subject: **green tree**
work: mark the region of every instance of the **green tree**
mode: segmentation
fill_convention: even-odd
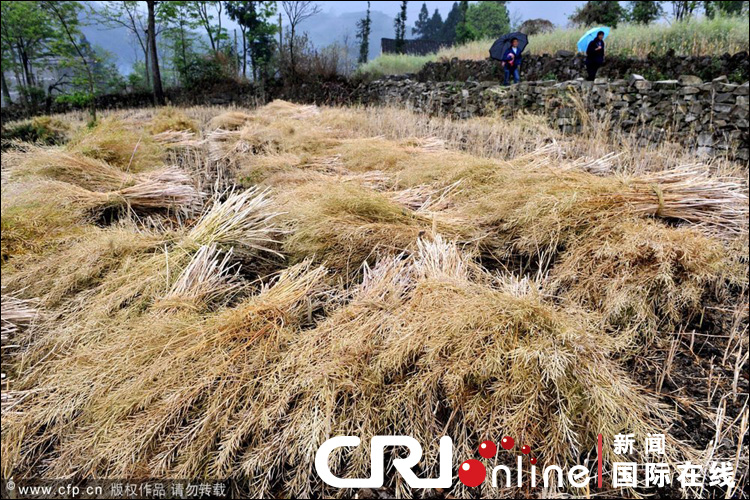
[[[456,34],[457,26],[462,18],[462,14],[458,2],[454,2],[450,11],[444,22],[440,33],[439,40],[449,43],[454,43],[456,39]]]
[[[161,105],[165,104],[165,98],[162,85],[161,74],[159,63],[156,39],[157,33],[156,25],[157,11],[164,2],[158,2],[154,0],[146,0],[147,8],[147,37],[150,54],[154,101],[155,105]]]
[[[629,10],[628,17],[631,22],[638,24],[649,24],[661,18],[664,12],[660,1],[631,1],[629,4]]]
[[[161,34],[163,53],[171,54],[171,65],[164,64],[166,72],[171,72],[175,79],[179,78],[179,83],[185,85],[186,69],[193,59],[195,52],[195,47],[199,44],[200,40],[194,30],[198,25],[192,13],[192,8],[187,1],[170,1],[162,3],[158,11],[158,17],[162,26],[157,32]],[[170,63],[170,58],[165,60]]]
[[[555,25],[551,21],[540,18],[535,19],[529,19],[525,21],[518,27],[518,31],[522,32],[528,35],[532,35],[551,32],[555,30]]]
[[[688,0],[675,0],[671,1],[673,14],[674,19],[678,21],[690,19],[695,11],[698,7],[700,2],[696,1]]]
[[[243,76],[246,76],[247,57],[249,54],[254,79],[268,80],[269,68],[275,48],[275,35],[277,28],[272,19],[276,12],[275,2],[267,1],[232,1],[226,3],[227,14],[240,26],[242,35],[243,45],[241,53],[242,57]]]
[[[706,17],[713,19],[718,11],[721,15],[729,16],[740,15],[743,10],[743,4],[748,3],[741,1],[703,1],[703,6]]]
[[[427,8],[426,3],[423,3],[415,25],[412,29],[412,35],[416,35],[418,39],[425,39],[428,37],[426,35],[429,28],[429,24],[430,20],[429,12]]]
[[[219,1],[191,1],[186,3],[190,8],[190,12],[195,22],[203,28],[207,34],[212,52],[217,53],[221,50],[221,43],[229,39],[225,29],[222,26],[222,20],[223,4]]]
[[[57,24],[57,31],[59,35],[51,42],[52,52],[63,58],[65,65],[77,68],[82,68],[86,75],[85,79],[88,94],[86,97],[88,102],[91,123],[95,123],[97,119],[96,108],[96,85],[94,71],[94,59],[92,50],[84,44],[79,25],[79,13],[83,10],[83,6],[78,2],[74,1],[44,1],[42,7],[52,14],[52,18]]]
[[[468,0],[462,0],[459,4],[459,14],[455,31],[455,42],[459,44],[465,43],[476,39],[476,34],[473,30],[468,22],[468,16],[469,4]]]
[[[441,36],[443,31],[443,25],[444,25],[442,17],[439,11],[435,9],[432,16],[429,21],[425,38],[431,40],[441,40]]]
[[[2,40],[3,60],[3,73],[7,68],[14,72],[15,80],[25,100],[27,105],[36,105],[36,96],[40,92],[34,67],[43,67],[45,59],[49,57],[49,43],[58,36],[57,26],[48,9],[44,8],[43,2],[31,1],[2,1],[0,5],[1,9],[0,18],[0,36]]]
[[[406,21],[407,19],[407,0],[402,0],[400,11],[397,15],[394,21],[395,35],[395,49],[397,53],[403,53],[405,48]]]
[[[113,28],[124,28],[130,32],[137,43],[143,54],[145,65],[148,69],[149,63],[149,53],[146,35],[145,22],[145,16],[142,10],[138,7],[139,2],[135,1],[109,1],[100,3],[100,8],[96,9],[92,9],[93,14],[96,19],[100,20],[103,25]],[[145,84],[148,89],[150,86],[150,76],[147,70],[145,74]]]
[[[510,31],[510,18],[507,6],[505,1],[481,1],[469,5],[466,15],[466,22],[475,39],[488,38],[496,38]]]
[[[569,18],[572,24],[583,27],[597,25],[604,25],[612,27],[616,27],[618,23],[626,18],[626,10],[616,1],[597,0],[595,1],[588,1],[584,6],[577,8]]]
[[[742,14],[743,10],[747,5],[748,2],[744,1],[716,1],[713,2],[721,13],[725,15],[738,15]]]
[[[363,64],[367,62],[369,57],[369,41],[371,30],[371,22],[370,0],[367,3],[367,9],[365,18],[361,19],[357,22],[357,32],[356,37],[359,42],[359,52],[358,63]]]

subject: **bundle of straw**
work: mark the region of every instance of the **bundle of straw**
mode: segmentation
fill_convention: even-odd
[[[425,153],[434,152],[441,152],[447,150],[446,141],[438,137],[431,136],[429,137],[416,137],[407,139],[403,142],[408,146],[416,148]]]
[[[95,191],[110,191],[122,188],[135,182],[135,176],[112,166],[101,160],[88,157],[78,153],[70,153],[62,151],[48,151],[40,150],[31,155],[13,170],[20,174],[31,173],[44,176]]]
[[[265,127],[257,123],[250,123],[239,130],[232,130],[216,129],[209,134],[207,139],[209,147],[208,154],[209,160],[217,162],[224,160],[233,161],[244,155],[274,152],[278,150],[278,146],[283,138],[281,132],[276,129]]]
[[[231,130],[235,130],[241,128],[246,123],[252,119],[252,116],[246,113],[238,111],[230,111],[214,117],[209,124],[209,129],[214,130],[218,129]]]
[[[0,395],[0,413],[5,414],[23,400],[23,394],[10,389],[11,381],[6,373],[11,365],[9,357],[17,347],[15,336],[19,330],[28,326],[33,320],[37,313],[35,301],[18,298],[14,296],[5,294],[3,286],[3,292],[0,296],[0,314],[1,322],[0,345],[3,369],[2,374],[2,391]]]
[[[82,188],[72,189],[74,200],[92,208],[125,207],[135,210],[178,209],[188,212],[199,208],[204,195],[196,189],[190,176],[177,167],[172,166],[141,174],[133,177],[135,183],[127,187],[106,192],[100,192],[90,191]]]
[[[628,181],[629,191],[615,195],[641,213],[662,218],[678,219],[703,226],[711,230],[733,234],[741,234],[748,230],[748,196],[747,185],[739,179],[712,177],[706,166],[691,165],[649,174]]]
[[[426,212],[439,210],[447,205],[449,201],[448,195],[456,191],[461,182],[461,179],[445,187],[436,189],[434,186],[426,185],[421,185],[399,191],[392,194],[391,198],[395,201],[417,212]]]
[[[154,141],[160,144],[171,148],[186,147],[199,147],[203,142],[196,138],[196,134],[188,130],[177,131],[173,130],[166,130],[166,131],[158,133],[153,136]]]
[[[3,293],[0,297],[1,304],[0,313],[2,349],[4,351],[10,347],[7,343],[18,330],[29,325],[37,313],[34,300],[21,299],[14,296]]]
[[[256,186],[239,193],[231,192],[223,202],[216,199],[211,207],[201,218],[189,233],[188,238],[200,245],[208,245],[215,244],[227,247],[233,247],[238,254],[247,254],[256,251],[268,252],[281,256],[278,252],[270,248],[279,242],[273,237],[280,231],[270,222],[280,214],[271,210],[272,202],[268,195],[268,189],[260,191]]]
[[[202,245],[173,285],[171,289],[161,302],[161,305],[170,308],[176,305],[185,304],[195,307],[220,302],[229,297],[241,287],[241,281],[239,275],[239,264],[231,264],[232,254],[232,249],[223,254],[216,244]]]

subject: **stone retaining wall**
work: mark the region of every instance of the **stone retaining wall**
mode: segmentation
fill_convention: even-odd
[[[649,80],[673,79],[685,74],[695,75],[707,82],[725,74],[731,82],[740,83],[750,80],[750,59],[747,52],[740,52],[733,55],[727,54],[713,57],[709,56],[676,56],[670,53],[662,56],[651,55],[644,59],[615,56],[607,57],[604,65],[599,71],[598,76],[611,79],[627,78],[633,73],[642,75]],[[503,69],[499,62],[488,59],[484,60],[464,60],[454,59],[449,61],[440,61],[427,64],[411,78],[422,82],[435,81],[489,81],[503,79]],[[522,79],[530,81],[543,80],[567,81],[586,76],[584,61],[585,55],[562,50],[553,55],[524,55],[521,71]]]
[[[328,82],[303,84],[293,88],[277,86],[262,90],[251,84],[230,83],[198,93],[188,93],[172,88],[167,94],[168,101],[174,105],[204,104],[254,106],[276,98],[305,103],[342,105],[359,104],[373,105],[392,104],[435,115],[449,116],[460,119],[499,113],[507,119],[522,111],[547,116],[551,124],[566,132],[573,133],[580,129],[583,120],[593,119],[597,124],[634,133],[645,143],[672,140],[694,149],[701,155],[719,155],[742,161],[748,161],[748,83],[740,84],[730,83],[725,76],[704,83],[698,76],[684,75],[675,80],[650,81],[633,74],[629,79],[586,81],[529,81],[503,88],[498,81],[418,81],[407,76],[396,76],[372,82],[355,83],[342,79]],[[150,94],[124,94],[97,98],[99,109],[151,106]],[[3,108],[2,122],[24,117],[28,110],[19,106],[12,108]],[[54,104],[52,112],[63,112],[73,109],[70,105]]]
[[[722,155],[741,160],[748,160],[748,82],[741,85],[729,83],[725,76],[706,83],[696,76],[684,75],[676,80],[650,81],[633,74],[630,79],[613,80],[599,79],[595,82],[577,80],[558,83],[553,81],[524,82],[508,87],[500,86],[498,82],[420,82],[405,78],[389,78],[360,86],[355,93],[357,99],[364,104],[388,104],[405,106],[420,112],[457,118],[466,118],[498,113],[509,118],[521,111],[547,116],[552,124],[564,131],[573,133],[580,129],[582,120],[591,118],[603,126],[619,128],[636,134],[646,142],[672,140],[696,149],[700,155]]]

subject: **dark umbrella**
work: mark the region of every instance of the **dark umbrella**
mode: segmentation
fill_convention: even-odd
[[[526,34],[519,32],[514,32],[502,36],[495,41],[490,49],[490,58],[498,60],[502,60],[504,55],[511,45],[511,41],[514,37],[518,39],[518,50],[519,54],[524,50],[528,43],[528,38]]]

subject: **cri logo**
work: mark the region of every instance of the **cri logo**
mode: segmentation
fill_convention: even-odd
[[[325,441],[316,453],[315,466],[318,474],[326,484],[339,488],[381,488],[384,483],[384,455],[386,447],[406,447],[410,454],[405,458],[393,458],[393,465],[408,485],[412,488],[450,488],[452,484],[452,453],[453,447],[452,438],[445,436],[439,439],[439,478],[418,478],[411,469],[422,459],[423,451],[418,441],[410,436],[374,436],[371,440],[371,474],[369,478],[341,478],[334,475],[331,471],[328,463],[330,454],[337,448],[346,447],[358,447],[361,443],[360,438],[355,436],[338,436]],[[486,468],[479,460],[469,459],[461,464],[458,472],[459,480],[468,487],[476,487],[486,479]],[[485,441],[480,444],[478,451],[481,456],[488,459],[494,457],[497,452],[497,446],[491,441]],[[507,436],[501,439],[501,446],[506,450],[512,449],[515,443],[513,438]],[[520,451],[527,456],[532,449],[525,444]],[[537,464],[536,458],[530,458],[531,465]]]
[[[324,482],[331,486],[341,488],[381,488],[384,483],[384,452],[386,447],[407,447],[410,454],[405,458],[393,458],[393,465],[408,485],[412,488],[450,488],[452,484],[452,439],[446,436],[440,438],[439,467],[440,472],[438,478],[418,478],[412,470],[422,457],[422,448],[417,440],[409,436],[374,436],[371,440],[371,474],[369,478],[354,479],[340,478],[333,475],[328,464],[328,457],[334,449],[342,447],[358,447],[361,442],[360,438],[355,436],[338,436],[325,441],[316,453],[315,466],[318,474]]]

